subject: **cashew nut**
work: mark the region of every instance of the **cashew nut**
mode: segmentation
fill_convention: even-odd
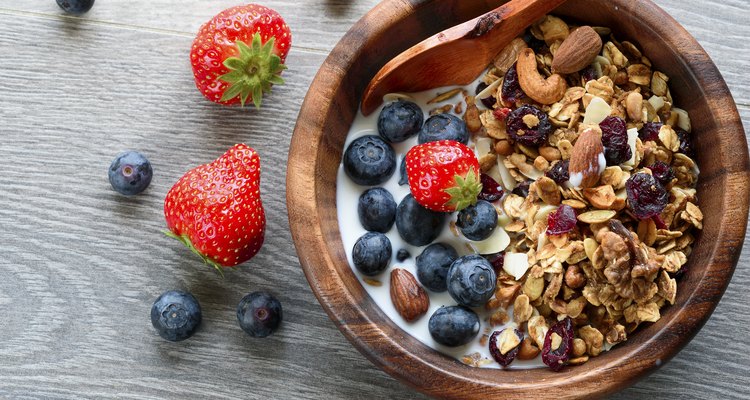
[[[517,66],[517,70],[520,86],[528,96],[539,103],[547,105],[552,104],[562,99],[567,89],[567,85],[563,77],[558,74],[554,74],[546,79],[537,71],[537,63],[534,51],[530,47],[522,50],[518,57]]]

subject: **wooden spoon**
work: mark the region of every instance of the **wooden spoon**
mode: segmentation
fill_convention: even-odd
[[[365,89],[362,102],[362,111],[364,115],[369,115],[382,103],[384,94],[395,92],[414,92],[449,85],[465,85],[476,79],[502,49],[529,26],[564,2],[566,0],[513,0],[485,14],[436,34],[401,53],[381,68]]]

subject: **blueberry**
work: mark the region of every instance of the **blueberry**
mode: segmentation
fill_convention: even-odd
[[[108,175],[110,183],[115,191],[125,195],[135,195],[145,190],[149,185],[152,179],[153,171],[150,162],[140,153],[136,151],[127,151],[119,154],[112,162],[109,168]]]
[[[468,144],[469,134],[465,122],[460,118],[451,114],[444,113],[432,116],[426,120],[419,133],[418,140],[420,144],[434,141],[445,140],[452,140],[460,142],[464,144]]]
[[[271,294],[264,292],[253,292],[243,297],[239,303],[237,309],[237,318],[241,329],[251,336],[261,338],[266,337],[276,331],[282,320],[282,310],[281,303]]]
[[[56,0],[58,6],[66,12],[72,14],[79,15],[84,13],[90,10],[93,6],[95,0]]]
[[[411,254],[405,249],[398,249],[396,257],[397,261],[402,262],[411,257]]]
[[[477,307],[485,304],[493,296],[496,285],[496,275],[490,262],[480,255],[473,254],[460,257],[453,262],[450,267],[447,275],[448,291],[452,298],[461,305],[469,307]]]
[[[392,147],[378,136],[372,135],[368,135],[356,139],[349,145],[344,154],[343,161],[344,169],[347,175],[356,183],[362,185],[371,186],[380,184],[388,180],[395,170],[396,164],[395,157],[395,153]]]
[[[400,170],[400,174],[398,184],[401,186],[408,185],[408,175],[406,171],[406,166],[405,155],[401,157]]]
[[[479,241],[486,239],[491,235],[497,226],[498,216],[496,209],[489,201],[479,200],[476,205],[466,207],[458,213],[456,226],[460,229],[464,236],[470,240]]]
[[[193,335],[202,320],[202,316],[200,304],[192,294],[180,291],[166,291],[156,299],[151,309],[151,321],[153,326],[161,337],[170,341],[180,341],[188,338]]]
[[[388,267],[392,254],[392,248],[390,240],[384,234],[376,232],[368,232],[358,239],[353,248],[352,256],[355,267],[363,274],[369,276],[374,276],[382,272]]]
[[[417,277],[421,284],[431,291],[438,292],[443,292],[447,290],[447,284],[446,279],[448,270],[453,262],[458,258],[458,254],[452,246],[441,243],[435,243],[426,247],[421,254],[416,257]]]
[[[391,229],[395,221],[396,209],[396,203],[392,195],[386,189],[379,187],[369,189],[362,194],[359,199],[358,210],[359,221],[366,230],[384,233]]]
[[[476,313],[471,309],[461,306],[444,306],[436,310],[430,318],[428,325],[429,332],[434,340],[439,343],[446,346],[455,347],[469,343],[478,334],[480,326],[479,319]]]
[[[377,125],[379,135],[385,140],[392,143],[402,142],[418,133],[422,126],[424,119],[424,115],[421,109],[417,104],[407,101],[397,101],[388,104],[383,108],[379,115]]]
[[[423,246],[428,244],[435,240],[440,234],[445,224],[446,218],[446,213],[436,212],[425,208],[418,203],[411,194],[408,194],[397,207],[396,216],[396,225],[400,236],[408,243],[415,246]]]

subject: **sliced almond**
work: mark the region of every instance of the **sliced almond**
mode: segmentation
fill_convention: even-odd
[[[577,218],[579,221],[590,224],[606,222],[616,215],[616,211],[610,210],[594,210],[578,215]]]

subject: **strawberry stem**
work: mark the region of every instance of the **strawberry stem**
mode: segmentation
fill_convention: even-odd
[[[445,205],[452,206],[457,212],[471,205],[475,205],[477,201],[477,198],[482,189],[482,186],[479,174],[472,168],[470,168],[465,177],[458,175],[454,175],[455,186],[443,190],[450,195],[450,199]]]
[[[194,247],[187,235],[183,235],[179,236],[174,233],[170,231],[162,231],[166,236],[177,240],[183,244],[195,254],[199,256],[205,263],[215,268],[218,273],[224,278],[223,267],[214,260],[201,253],[198,249]]]
[[[256,108],[260,108],[263,93],[270,93],[272,84],[283,84],[284,80],[278,75],[287,68],[281,61],[280,57],[273,53],[275,38],[271,37],[265,44],[261,44],[261,35],[256,32],[253,36],[251,47],[241,41],[236,41],[239,56],[227,58],[223,63],[230,71],[218,78],[229,84],[219,101],[227,101],[239,96],[243,107],[250,97]]]

